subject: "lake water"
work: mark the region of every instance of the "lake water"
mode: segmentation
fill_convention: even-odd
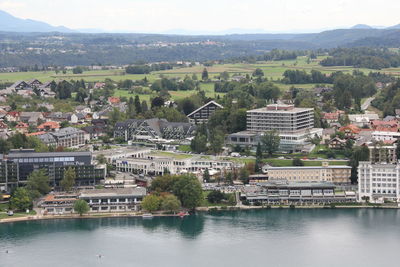
[[[148,219],[136,218],[111,218],[37,221],[0,224],[0,266],[50,266],[54,267],[73,266],[138,266],[142,267],[167,266],[218,266],[222,267],[293,266],[319,266],[398,266],[398,256],[400,249],[400,210],[364,209],[271,209],[261,210],[202,213],[182,219],[169,217]]]

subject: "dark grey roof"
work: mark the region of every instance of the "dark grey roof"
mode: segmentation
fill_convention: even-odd
[[[22,150],[11,150],[8,155],[8,158],[16,158],[35,157],[66,157],[71,156],[69,157],[80,156],[90,156],[91,158],[92,153],[90,152],[40,152],[33,152],[29,151],[25,152]]]

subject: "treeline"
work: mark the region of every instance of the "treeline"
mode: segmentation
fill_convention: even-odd
[[[334,99],[336,107],[339,109],[350,109],[354,103],[356,110],[360,110],[362,98],[369,97],[375,94],[377,90],[374,80],[360,72],[354,72],[353,75],[347,74],[339,73],[335,76],[334,80],[333,93],[326,98],[332,97]]]
[[[127,74],[147,74],[151,72],[152,71],[156,71],[172,69],[173,67],[173,65],[171,64],[165,63],[162,63],[158,64],[153,64],[149,65],[143,64],[135,65],[131,65],[125,68],[125,70]]]
[[[396,115],[395,109],[400,109],[400,79],[398,79],[398,80],[389,86],[383,89],[382,90],[378,97],[372,101],[372,105],[380,110],[382,110],[385,116],[388,115]]]
[[[319,83],[329,83],[329,84],[333,83],[334,78],[335,76],[335,72],[331,75],[327,75],[322,73],[322,72],[316,70],[312,70],[310,74],[305,71],[295,70],[286,70],[283,74],[284,78],[280,81],[283,83],[288,84],[298,84]]]
[[[321,66],[352,66],[360,68],[380,69],[385,68],[392,67],[396,67],[400,66],[400,54],[396,52],[391,51],[386,48],[379,49],[375,48],[365,48],[344,48],[332,49],[329,53],[330,56],[320,62]]]

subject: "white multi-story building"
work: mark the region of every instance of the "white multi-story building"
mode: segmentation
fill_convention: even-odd
[[[314,122],[314,110],[311,108],[297,108],[293,105],[279,104],[271,104],[266,107],[247,111],[247,130],[229,135],[226,140],[227,144],[254,147],[259,143],[261,137],[266,131],[277,130],[280,137],[280,145],[279,150],[288,152],[293,151],[301,151],[308,142],[308,138],[316,136],[322,136],[322,129],[317,128],[313,128]]]
[[[152,175],[162,175],[165,173],[177,174],[188,173],[198,173],[202,172],[206,169],[213,170],[220,172],[232,170],[236,167],[238,168],[244,166],[241,164],[235,163],[231,161],[217,160],[198,157],[186,158],[182,159],[173,157],[149,155],[143,158],[120,158],[115,161],[116,171],[128,172]]]
[[[278,104],[271,104],[266,107],[247,111],[247,130],[251,131],[266,132],[264,131],[276,130],[282,133],[294,133],[303,131],[307,129],[312,129],[314,124],[314,112],[313,108],[295,108],[294,105]]]
[[[364,201],[368,200],[372,202],[378,202],[382,203],[386,200],[393,201],[400,201],[399,188],[400,166],[399,164],[395,164],[379,163],[374,164],[370,162],[360,162],[358,169],[358,201]]]

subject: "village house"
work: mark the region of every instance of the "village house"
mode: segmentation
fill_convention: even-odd
[[[356,135],[360,133],[361,131],[361,129],[355,125],[351,124],[349,124],[349,125],[341,127],[339,130],[340,132],[344,132],[346,138],[350,138],[354,139]]]
[[[24,134],[28,132],[29,126],[27,123],[22,122],[18,122],[18,123],[15,128],[16,128],[16,131],[20,133]]]
[[[20,120],[20,116],[21,112],[15,111],[10,111],[6,114],[5,119],[9,122],[19,122]]]
[[[50,132],[55,132],[59,130],[60,128],[60,124],[57,122],[51,121],[47,121],[38,126],[37,128],[39,131]]]
[[[195,124],[199,124],[207,122],[208,120],[216,110],[224,108],[223,107],[223,106],[214,101],[211,101],[195,110],[189,114],[187,116],[189,120],[189,122]]]
[[[337,136],[335,137],[328,142],[328,147],[332,149],[341,149],[345,147],[346,145],[346,140],[342,139],[341,139]]]

